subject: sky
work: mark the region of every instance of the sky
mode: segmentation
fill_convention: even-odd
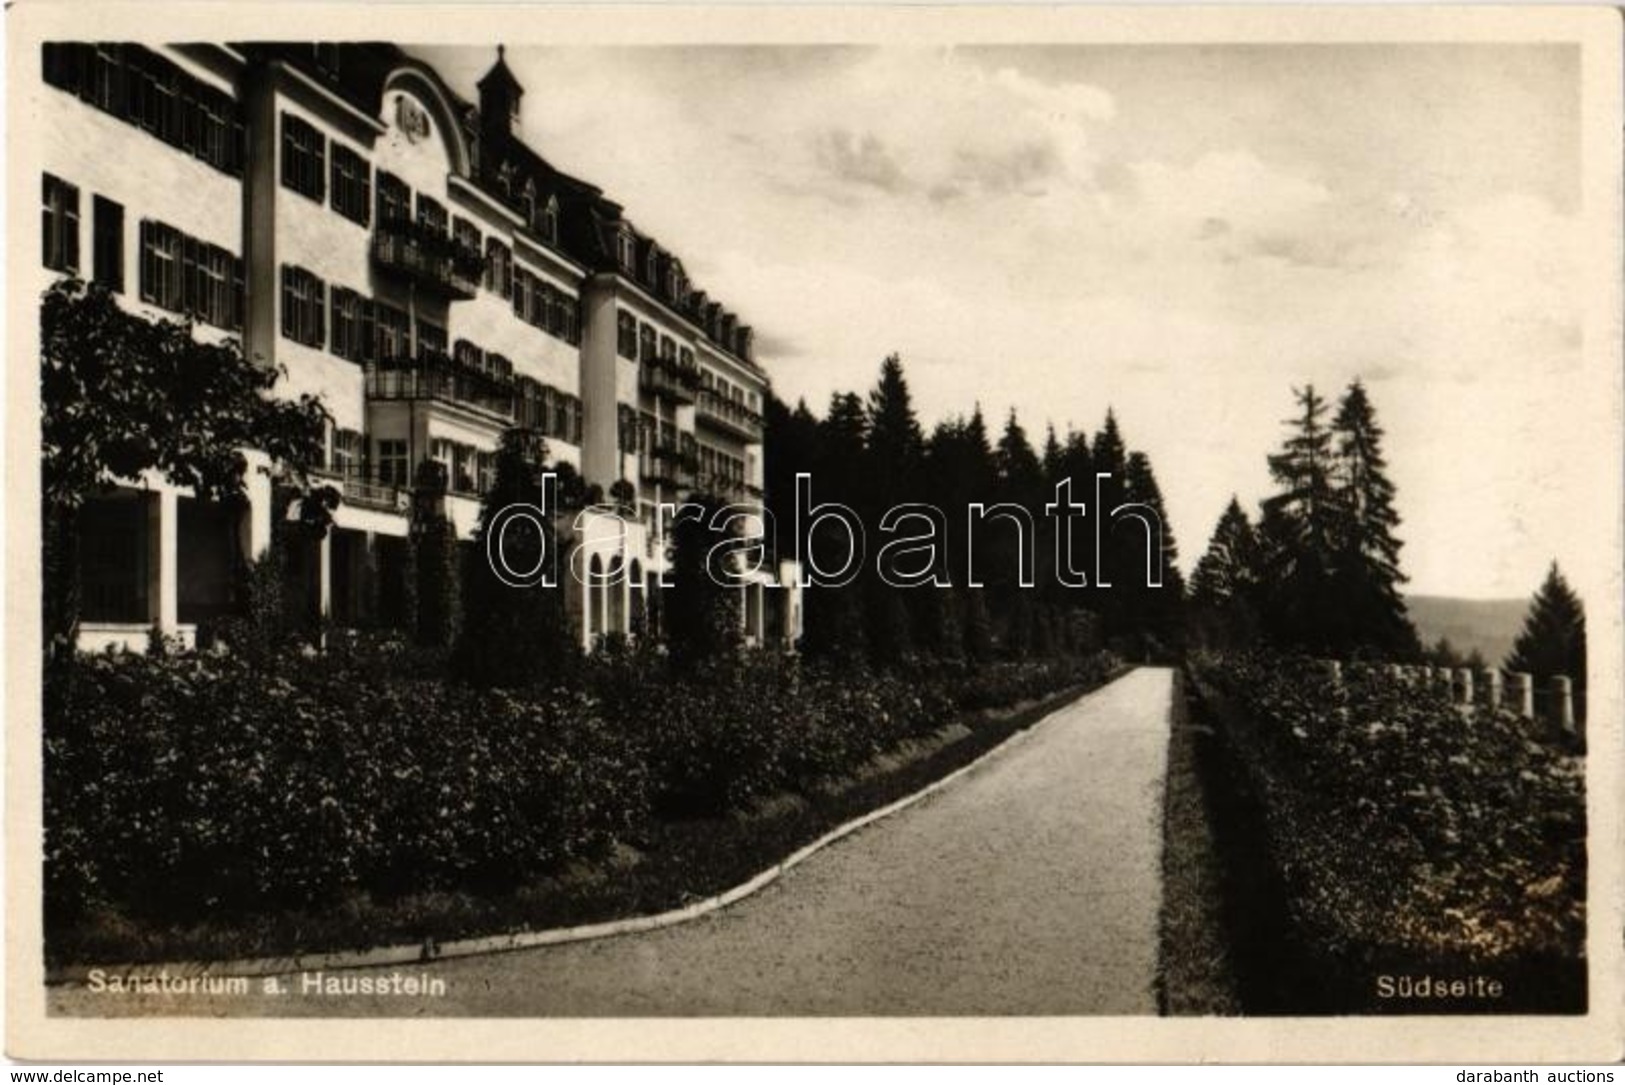
[[[1576,559],[1572,512],[1593,497],[1547,467],[1584,452],[1597,431],[1577,422],[1574,388],[1582,369],[1579,51],[1563,44],[965,46],[961,47],[509,47],[508,61],[526,90],[520,121],[525,138],[556,166],[603,187],[638,227],[681,256],[693,280],[756,327],[758,351],[780,397],[823,411],[833,391],[869,389],[886,354],[900,353],[923,425],[981,406],[993,425],[1014,409],[1036,445],[1048,427],[1094,431],[1112,406],[1128,444],[1151,456],[1187,572],[1233,493],[1251,511],[1272,490],[1265,459],[1285,436],[1295,388],[1310,384],[1334,401],[1353,378],[1365,381],[1385,431],[1411,592],[1485,598],[1529,596],[1552,560]],[[494,49],[416,48],[470,101]]]

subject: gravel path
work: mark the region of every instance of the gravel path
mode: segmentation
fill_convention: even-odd
[[[816,855],[752,898],[690,923],[643,934],[410,967],[326,974],[328,978],[418,977],[445,980],[444,996],[300,994],[301,977],[285,977],[286,995],[266,996],[258,979],[247,996],[119,996],[73,988],[52,990],[52,1010],[80,1014],[120,1014],[385,1016],[983,1015],[1153,1014],[1159,901],[1160,813],[1172,686],[1170,670],[1142,668],[1051,715],[972,772],[918,805],[870,826]]]

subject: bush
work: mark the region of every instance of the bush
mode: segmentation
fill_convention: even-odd
[[[652,814],[717,816],[787,790],[808,791],[914,736],[933,733],[969,709],[1009,704],[1106,677],[1110,660],[930,667],[904,672],[828,671],[767,652],[746,652],[697,666],[677,665],[659,649],[638,646],[592,656],[572,688],[493,690],[447,681],[447,650],[415,647],[404,638],[335,637],[329,648],[251,657],[224,652],[82,656],[48,685],[44,740],[47,912],[53,924],[70,924],[92,908],[166,922],[324,907],[357,893],[386,897],[421,890],[502,890],[642,835]]]
[[[1488,968],[1514,973],[1551,962],[1580,961],[1584,943],[1585,833],[1582,762],[1572,752],[1540,738],[1514,713],[1479,708],[1469,718],[1440,691],[1405,685],[1378,666],[1347,665],[1341,686],[1332,686],[1312,661],[1250,656],[1203,661],[1192,668],[1198,686],[1217,696],[1223,745],[1244,787],[1261,807],[1265,848],[1284,891],[1286,916],[1295,936],[1318,958],[1322,986],[1335,986],[1324,971],[1335,968],[1368,984],[1374,969],[1401,963],[1414,973],[1427,967]]]
[[[606,846],[645,815],[642,761],[619,728],[608,725],[593,699],[577,694],[531,703],[347,661],[291,656],[270,667],[229,655],[188,654],[170,657],[111,655],[82,659],[45,724],[47,881],[54,914],[71,917],[95,905],[169,919],[321,905],[355,889],[384,894],[410,889],[508,884]]]

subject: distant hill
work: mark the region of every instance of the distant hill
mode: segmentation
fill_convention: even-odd
[[[1520,630],[1529,604],[1528,599],[1506,599],[1482,600],[1420,595],[1410,595],[1405,600],[1409,614],[1424,645],[1431,646],[1443,636],[1464,656],[1476,648],[1492,667],[1501,664],[1509,653]]]

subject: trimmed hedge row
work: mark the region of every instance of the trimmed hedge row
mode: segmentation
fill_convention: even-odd
[[[168,922],[330,905],[359,890],[381,897],[428,889],[500,890],[637,837],[650,817],[720,813],[784,789],[812,787],[912,735],[937,730],[965,705],[1036,696],[1107,675],[1108,659],[996,665],[977,671],[829,675],[759,652],[679,676],[662,657],[626,654],[596,658],[575,688],[520,693],[476,690],[444,681],[442,656],[397,646],[257,660],[201,653],[83,657],[48,682],[45,727],[46,886],[52,922],[71,923],[89,907]]]
[[[1209,706],[1234,783],[1258,815],[1262,847],[1285,914],[1287,947],[1300,953],[1298,997],[1310,1000],[1279,1008],[1299,1012],[1398,1009],[1433,1012],[1470,1007],[1382,1005],[1374,995],[1379,975],[1464,975],[1486,973],[1502,977],[1507,993],[1500,1006],[1477,1005],[1476,1011],[1583,1007],[1586,851],[1582,760],[1508,711],[1463,713],[1442,692],[1405,685],[1377,666],[1345,665],[1343,682],[1332,684],[1315,661],[1248,655],[1195,661],[1190,674]]]

